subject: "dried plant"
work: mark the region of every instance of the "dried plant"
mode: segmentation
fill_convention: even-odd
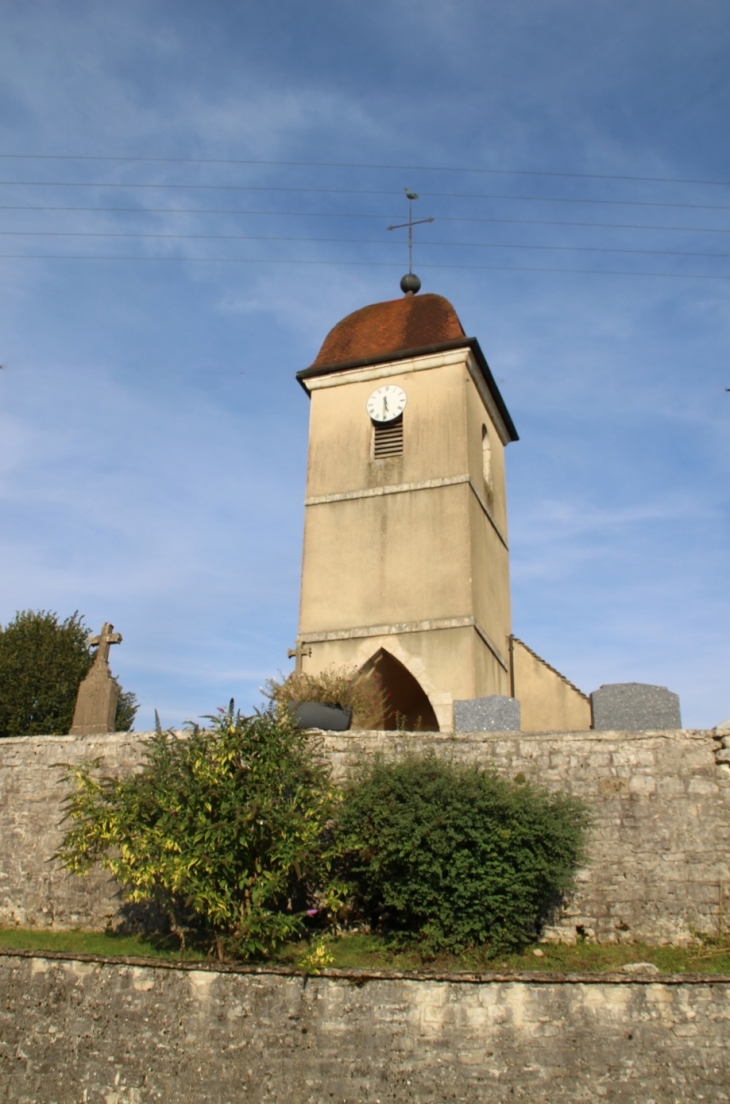
[[[315,674],[296,670],[282,680],[268,679],[265,685],[264,692],[269,699],[278,705],[287,706],[291,703],[313,701],[338,707],[351,713],[353,727],[367,729],[382,727],[385,710],[385,696],[380,677],[373,671],[364,675],[354,668],[330,667]]]

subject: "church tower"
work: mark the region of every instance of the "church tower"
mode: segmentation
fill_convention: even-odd
[[[382,725],[452,731],[454,701],[513,693],[510,646],[511,629],[504,449],[518,435],[476,338],[466,336],[452,304],[438,294],[417,295],[418,277],[406,276],[403,298],[367,306],[342,319],[327,336],[313,365],[296,375],[311,399],[302,579],[297,657],[303,671],[315,672],[334,664],[378,671],[388,692],[389,708]]]

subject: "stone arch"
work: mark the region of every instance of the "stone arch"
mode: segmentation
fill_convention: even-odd
[[[379,676],[386,694],[383,713],[379,727],[385,730],[395,730],[401,728],[412,731],[439,731],[439,724],[433,707],[424,689],[419,681],[403,662],[381,645],[360,668],[361,676],[366,677],[373,671]]]

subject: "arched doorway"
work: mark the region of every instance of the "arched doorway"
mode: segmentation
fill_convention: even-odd
[[[428,698],[418,681],[402,663],[386,650],[381,647],[361,669],[361,675],[366,676],[372,672],[377,673],[385,692],[385,703],[380,727],[385,730],[432,731],[439,731],[438,721]]]

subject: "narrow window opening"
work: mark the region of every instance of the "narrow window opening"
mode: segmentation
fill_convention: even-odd
[[[482,450],[483,472],[484,480],[488,490],[491,490],[492,478],[492,469],[491,444],[487,427],[482,425]]]
[[[373,423],[373,459],[379,459],[403,455],[403,417],[401,416],[390,423]]]

